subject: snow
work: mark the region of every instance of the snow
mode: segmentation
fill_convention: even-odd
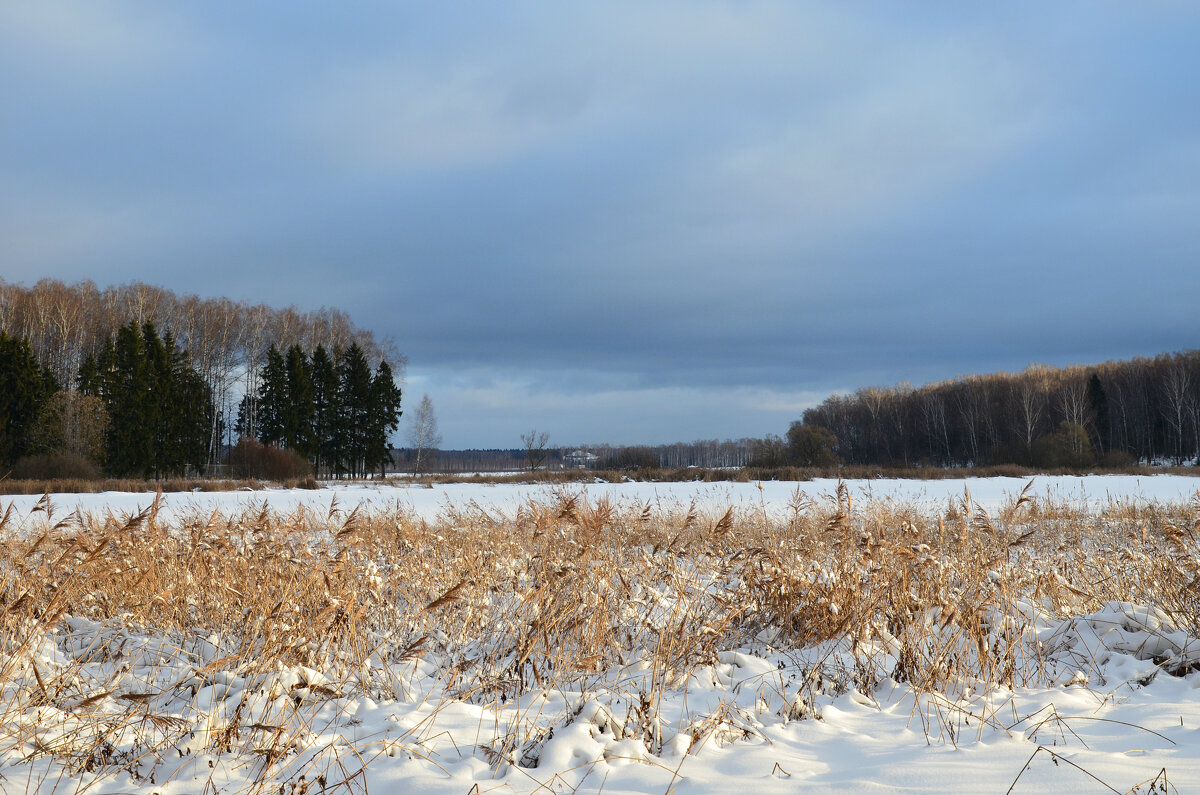
[[[1200,784],[1200,675],[1158,677],[1139,685],[1157,666],[1133,655],[1128,631],[1111,643],[1102,634],[1067,642],[1077,621],[1043,630],[1062,640],[1064,686],[1002,689],[952,698],[914,692],[884,676],[866,693],[856,688],[819,694],[811,708],[820,719],[799,720],[791,708],[802,674],[826,649],[761,656],[734,650],[719,653],[717,665],[702,667],[647,706],[652,671],[635,665],[606,674],[593,689],[540,691],[508,704],[474,704],[451,698],[437,665],[420,660],[388,673],[367,673],[373,695],[341,696],[349,687],[308,668],[290,668],[267,674],[205,673],[219,649],[194,638],[177,646],[132,630],[76,620],[35,649],[30,665],[74,664],[82,693],[101,685],[106,695],[78,713],[29,704],[23,714],[28,740],[3,746],[0,784],[4,791],[72,791],[76,785],[36,750],[65,742],[87,747],[101,725],[116,758],[136,759],[140,779],[125,773],[91,782],[94,792],[240,792],[254,776],[256,762],[232,761],[213,750],[223,731],[240,721],[240,738],[266,755],[274,745],[298,752],[283,761],[274,779],[292,783],[322,779],[331,786],[365,770],[345,791],[394,792],[532,792],[537,790],[620,793],[792,792],[798,785],[815,792],[898,791],[1003,792],[1019,777],[1016,792],[1104,790],[1091,776],[1124,793],[1167,770],[1170,785],[1186,792]],[[1081,620],[1088,626],[1160,620],[1118,604]],[[90,653],[102,644],[124,643],[126,664],[88,662]],[[1069,675],[1075,661],[1097,659],[1097,647],[1110,654],[1083,676]],[[173,750],[157,757],[144,750],[155,741]],[[139,696],[157,720],[141,719]]]
[[[1058,618],[1029,603],[1028,642],[1041,648],[1046,668],[1033,682],[978,691],[967,683],[944,694],[918,693],[892,678],[898,650],[883,633],[874,647],[852,649],[846,641],[799,649],[729,648],[676,682],[639,658],[579,681],[573,688],[536,691],[506,702],[461,696],[436,654],[392,664],[373,658],[362,671],[336,672],[286,666],[270,672],[221,669],[227,640],[214,635],[162,636],[119,621],[102,624],[73,616],[38,637],[22,655],[4,650],[0,696],[10,736],[0,738],[0,792],[181,793],[249,791],[263,759],[280,757],[273,778],[288,793],[345,792],[509,793],[554,792],[654,793],[773,792],[1060,792],[1197,791],[1200,777],[1200,642],[1154,606],[1110,602],[1092,614]],[[258,510],[327,510],[335,498],[342,507],[399,507],[426,518],[469,503],[510,515],[528,499],[543,499],[561,489],[627,504],[747,506],[783,513],[798,498],[835,501],[836,480],[799,483],[601,483],[560,487],[476,484],[333,486],[317,490],[165,494],[161,503],[161,519]],[[1196,496],[1200,478],[1166,476],[1037,477],[1032,488],[1038,496],[1095,509],[1113,502],[1182,503]],[[996,478],[946,481],[847,481],[856,504],[884,499],[938,510],[965,493],[989,512],[1017,498],[1027,480]],[[51,513],[135,514],[152,504],[154,494],[52,494]],[[48,747],[93,747],[99,741],[131,771],[98,778],[83,770],[67,771],[41,751]],[[37,702],[35,680],[55,670],[71,670],[81,700],[68,709]],[[15,532],[34,521],[40,496],[10,498]],[[234,756],[218,752],[225,740],[250,752]]]
[[[360,504],[368,508],[401,508],[427,518],[435,517],[449,505],[462,506],[473,502],[510,515],[530,499],[543,500],[563,491],[596,499],[606,496],[618,504],[687,505],[693,502],[711,506],[742,506],[783,513],[797,497],[834,502],[838,480],[817,479],[803,482],[638,482],[549,485],[450,483],[428,487],[416,484],[383,485],[326,483],[320,490],[270,489],[251,491],[165,493],[159,516],[164,520],[210,515],[216,509],[227,516],[261,509],[265,502],[274,512],[290,513],[302,505],[314,510],[326,510],[334,499],[345,510]],[[1151,476],[1106,475],[1098,476],[1034,476],[1033,495],[1093,508],[1118,500],[1139,504],[1188,502],[1200,492],[1200,476],[1157,475]],[[878,479],[845,481],[855,502],[890,501],[925,509],[936,509],[963,498],[965,489],[981,508],[990,512],[1014,500],[1031,479],[999,477],[937,480]],[[73,511],[134,515],[154,503],[154,493],[105,492],[94,494],[52,494],[53,513],[60,517]],[[18,518],[28,516],[41,498],[41,494],[0,498],[0,506],[11,503]]]

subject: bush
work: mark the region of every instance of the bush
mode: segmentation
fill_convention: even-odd
[[[316,490],[322,488],[314,476],[310,475],[299,479],[294,479],[286,481],[285,485],[291,489],[297,489]]]
[[[825,427],[793,422],[787,433],[787,444],[791,460],[794,464],[805,467],[823,467],[834,466],[840,461],[836,452],[838,442],[834,434]]]
[[[1081,469],[1091,467],[1095,462],[1095,454],[1087,431],[1080,425],[1063,421],[1057,431],[1036,441],[1033,448],[1033,460],[1036,465],[1049,468],[1062,467],[1073,469]]]
[[[12,473],[12,478],[20,480],[46,480],[61,479],[98,480],[102,478],[102,474],[98,466],[86,457],[63,452],[56,452],[22,457],[15,464]]]
[[[1106,452],[1101,456],[1100,461],[1101,466],[1108,469],[1112,469],[1127,470],[1135,466],[1136,462],[1133,456],[1127,451],[1118,449],[1114,449]]]
[[[297,481],[313,476],[312,467],[306,459],[294,450],[278,448],[272,445],[265,445],[256,440],[243,438],[230,452],[229,461],[234,476],[243,479],[251,478],[278,481]]]

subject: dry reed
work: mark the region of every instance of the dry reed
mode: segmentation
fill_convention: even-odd
[[[257,781],[295,780],[294,760],[319,706],[358,693],[389,700],[403,693],[405,668],[421,657],[445,672],[446,697],[489,705],[568,686],[578,689],[637,663],[647,666],[647,684],[613,725],[659,749],[655,699],[731,649],[767,650],[842,649],[853,665],[798,664],[784,720],[816,716],[818,694],[854,688],[866,693],[886,677],[927,693],[1040,682],[1046,658],[1027,641],[1032,605],[1061,617],[1090,613],[1109,601],[1152,606],[1193,635],[1200,631],[1200,499],[1185,505],[1113,502],[1097,512],[1023,493],[1002,510],[988,514],[966,493],[935,514],[892,502],[855,503],[843,487],[828,501],[810,499],[799,489],[785,515],[739,506],[616,504],[563,490],[553,499],[528,502],[511,516],[474,503],[449,507],[435,520],[422,519],[401,506],[348,510],[332,500],[326,510],[273,511],[266,502],[253,510],[160,522],[157,501],[140,514],[58,513],[49,493],[27,517],[0,508],[0,750],[57,758],[72,776],[118,770],[162,773],[165,752],[182,749],[258,760]],[[281,670],[309,670],[280,691],[295,708],[236,718],[200,737],[182,721],[155,711],[164,694],[186,692],[200,708],[236,676],[266,683]],[[148,680],[139,692],[120,684],[122,665],[158,655],[191,659],[191,674],[178,681]],[[533,760],[540,739],[513,729],[491,752],[499,765]],[[694,726],[694,743],[737,724],[736,716],[709,717]],[[109,737],[138,728],[144,738],[137,754],[116,753]],[[81,677],[85,664],[100,661],[110,680]],[[45,643],[66,651],[47,665]],[[51,742],[42,738],[55,721],[62,729]]]

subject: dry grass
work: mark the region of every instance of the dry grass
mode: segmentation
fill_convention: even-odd
[[[353,691],[388,700],[403,691],[402,668],[422,656],[445,672],[448,697],[490,704],[546,689],[579,685],[640,661],[649,665],[651,683],[621,722],[655,748],[654,700],[729,648],[796,649],[827,644],[851,651],[859,662],[837,678],[817,665],[804,668],[787,719],[813,714],[815,695],[833,688],[869,690],[885,676],[934,694],[968,686],[1018,685],[1038,681],[1044,662],[1024,639],[1032,604],[1062,616],[1087,613],[1112,600],[1155,606],[1192,634],[1200,630],[1200,505],[1113,503],[1099,513],[1033,499],[1026,493],[998,513],[986,513],[965,494],[934,516],[890,501],[855,505],[843,486],[832,501],[812,501],[799,488],[786,515],[722,506],[679,505],[672,507],[588,501],[565,490],[554,500],[527,503],[513,517],[473,503],[448,508],[437,521],[425,521],[398,507],[365,512],[337,504],[282,515],[264,506],[236,515],[194,516],[173,525],[160,522],[155,505],[136,516],[57,514],[49,497],[27,518],[0,511],[0,732],[4,747],[59,758],[70,772],[137,768],[138,759],[114,758],[105,737],[134,726],[151,726],[143,753],[154,760],[182,743],[262,761],[260,781],[271,780],[296,747],[314,713],[267,716],[188,742],[181,726],[155,712],[156,698],[184,687],[197,699],[232,675],[258,678],[298,666],[327,673],[330,681],[296,681],[287,686],[297,705],[322,703]],[[142,637],[152,637],[196,661],[189,679],[135,693],[79,677],[82,664],[101,660],[117,672]],[[36,661],[49,631],[96,639],[69,662],[51,668]],[[54,743],[38,739],[38,721],[60,720],[70,736]],[[496,760],[516,760],[530,739],[514,735]]]
[[[0,495],[73,494],[112,492],[141,493],[170,492],[225,492],[239,490],[261,490],[270,486],[281,486],[287,488],[317,489],[321,486],[313,476],[305,476],[277,481],[266,481],[253,479],[181,478],[172,478],[161,480],[145,480],[132,478],[80,479],[17,479],[0,477]]]
[[[119,492],[141,493],[197,491],[212,492],[230,491],[248,488],[256,490],[262,488],[263,484],[257,481],[244,481],[213,479],[187,479],[179,478],[156,481],[152,480],[111,478],[99,479],[60,478],[47,480],[39,479],[16,479],[8,477],[0,477],[0,495],[16,495]]]

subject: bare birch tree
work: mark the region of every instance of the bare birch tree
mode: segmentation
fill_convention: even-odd
[[[428,453],[434,452],[443,440],[439,432],[432,401],[426,393],[422,398],[413,418],[409,431],[408,438],[411,448],[415,451],[414,474],[419,474],[424,460]]]

